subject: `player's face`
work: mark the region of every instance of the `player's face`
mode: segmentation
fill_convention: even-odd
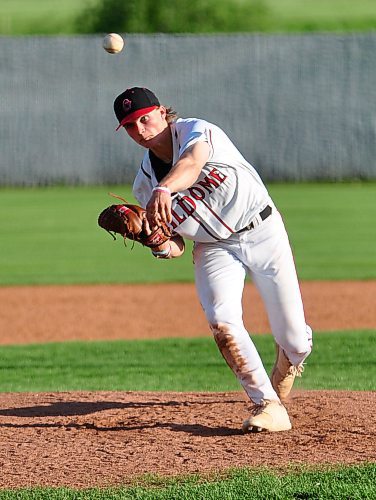
[[[134,121],[125,124],[124,127],[129,136],[137,143],[146,148],[151,148],[156,142],[160,142],[161,138],[161,134],[168,126],[166,119],[166,110],[162,105],[160,107],[138,118]]]

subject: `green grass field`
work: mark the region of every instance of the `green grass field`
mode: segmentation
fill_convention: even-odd
[[[375,496],[376,464],[364,464],[358,466],[314,469],[304,468],[296,468],[283,473],[271,472],[267,470],[234,469],[215,476],[203,477],[196,475],[172,479],[160,477],[152,477],[140,478],[139,484],[127,487],[118,488],[78,490],[63,488],[32,489],[28,490],[0,490],[0,500],[157,500],[296,500],[300,499],[311,500],[373,500]]]
[[[347,0],[265,0],[265,4],[269,7],[271,14],[271,30],[283,32],[294,31],[362,31],[376,28],[376,8],[374,0],[359,0],[355,1]],[[67,0],[63,2],[56,0],[1,0],[0,5],[0,34],[72,34],[75,30],[73,26],[73,19],[85,5],[96,3],[95,0],[86,0],[82,3],[74,0]]]
[[[84,5],[91,3],[95,3],[95,0],[86,0],[82,3],[75,0],[1,0],[0,5],[0,34],[10,35],[39,34],[70,34],[74,31],[73,26],[74,17],[80,12]]]
[[[274,29],[284,31],[361,31],[376,28],[376,3],[372,0],[361,0],[359,1],[349,0],[267,0],[267,4],[271,10],[275,18]]]
[[[48,392],[73,390],[168,391],[203,391],[218,392],[239,390],[239,384],[223,360],[212,338],[208,337],[190,339],[178,338],[138,341],[90,342],[73,342],[27,345],[0,346],[1,369],[0,392]],[[305,389],[376,390],[376,331],[347,331],[332,333],[316,333],[314,339],[315,345],[306,367],[305,376],[297,379],[294,387]],[[257,335],[252,337],[264,362],[266,368],[270,373],[275,357],[274,344],[270,335]]]
[[[104,187],[56,187],[35,189],[9,188],[0,188],[0,227],[2,238],[0,258],[0,285],[43,284],[179,282],[189,282],[193,280],[193,270],[191,254],[191,244],[187,241],[187,249],[183,257],[170,261],[163,261],[152,258],[149,251],[139,245],[128,242],[126,248],[120,238],[115,241],[104,231],[97,226],[97,216],[104,207],[113,203],[114,199],[107,194],[111,191],[131,199],[129,186]],[[336,184],[271,184],[268,189],[284,217],[293,249],[300,279],[316,280],[321,279],[376,279],[376,232],[372,230],[376,216],[376,183],[340,183]]]

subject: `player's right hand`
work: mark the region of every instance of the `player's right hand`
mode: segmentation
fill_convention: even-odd
[[[171,195],[165,192],[159,191],[154,191],[149,201],[146,206],[146,216],[148,221],[151,228],[158,226],[162,223],[168,224],[172,222],[171,205]]]

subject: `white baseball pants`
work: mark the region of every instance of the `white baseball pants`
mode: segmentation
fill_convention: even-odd
[[[287,234],[280,213],[273,206],[273,213],[257,227],[251,230],[232,235],[229,239],[211,243],[195,243],[193,253],[194,257],[196,286],[200,301],[221,353],[243,387],[248,396],[256,405],[265,399],[279,399],[273,388],[256,348],[243,324],[242,311],[242,297],[247,273],[259,291],[264,302],[272,332],[276,342],[280,345],[293,365],[297,366],[303,362],[312,350],[312,331],[306,323],[300,290],[293,257]]]

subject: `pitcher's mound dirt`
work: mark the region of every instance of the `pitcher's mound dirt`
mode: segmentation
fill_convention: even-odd
[[[264,433],[243,435],[240,430],[242,421],[248,414],[248,406],[241,393],[160,393],[120,392],[36,394],[0,394],[0,429],[1,434],[0,455],[0,487],[20,487],[41,485],[83,487],[111,485],[128,482],[132,477],[145,473],[156,473],[167,475],[210,472],[237,466],[264,466],[279,467],[291,464],[353,464],[376,460],[374,447],[376,394],[371,392],[356,393],[336,391],[296,391],[287,406],[293,422],[293,430],[282,433]]]

